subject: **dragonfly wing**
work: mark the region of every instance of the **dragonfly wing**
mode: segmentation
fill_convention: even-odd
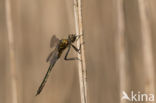
[[[45,85],[49,76],[49,72],[50,73],[58,58],[58,52],[53,52],[56,54],[53,54],[52,58],[50,60],[50,65],[46,74],[42,82],[37,91],[36,97],[39,93],[40,95],[40,93]]]
[[[50,47],[52,48],[58,44],[60,40],[55,36],[57,35],[53,35],[50,41]]]
[[[52,56],[53,56],[55,51],[52,51],[49,55],[47,59],[45,60],[48,62]]]
[[[52,59],[56,56],[58,55],[58,49],[56,47],[49,55],[46,61],[48,62],[52,60],[50,59]]]
[[[58,59],[59,52],[57,48],[53,51],[53,52],[50,58],[49,57],[50,64],[54,64],[52,63],[56,62],[54,61]]]

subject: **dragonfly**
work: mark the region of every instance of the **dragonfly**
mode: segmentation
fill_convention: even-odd
[[[50,65],[48,69],[46,74],[45,74],[44,78],[39,87],[37,91],[36,96],[40,94],[42,90],[46,83],[49,76],[49,74],[54,66],[56,62],[61,56],[61,55],[66,48],[68,48],[68,49],[65,55],[64,60],[68,60],[66,61],[73,60],[78,60],[82,61],[77,57],[68,58],[69,50],[70,52],[71,47],[78,53],[80,54],[81,52],[81,45],[85,43],[81,43],[78,49],[73,43],[78,40],[81,36],[83,36],[83,34],[81,35],[71,34],[69,34],[67,39],[61,39],[61,40],[56,37],[56,35],[53,35],[50,41],[50,47],[53,48],[54,48],[52,52],[49,55],[46,61],[50,63]]]

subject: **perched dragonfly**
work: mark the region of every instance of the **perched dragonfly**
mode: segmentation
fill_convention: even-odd
[[[59,40],[55,35],[53,35],[50,41],[50,47],[55,49],[49,54],[49,55],[46,61],[51,63],[50,64],[50,65],[46,74],[42,82],[37,91],[36,96],[39,95],[46,83],[50,72],[58,59],[59,59],[63,51],[67,48],[68,48],[68,49],[65,55],[64,60],[81,60],[77,57],[69,58],[67,57],[69,52],[72,46],[74,50],[80,54],[81,46],[82,44],[84,43],[80,44],[80,47],[78,48],[72,44],[79,39],[82,35],[69,34],[67,39],[63,39]]]

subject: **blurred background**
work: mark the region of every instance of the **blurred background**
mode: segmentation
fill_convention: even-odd
[[[126,93],[130,93],[132,90],[137,94],[139,90],[142,93],[155,93],[156,53],[155,38],[156,40],[156,12],[155,14],[156,6],[156,0],[82,0],[82,9],[84,33],[85,45],[85,53],[87,72],[88,98],[88,103],[129,103],[129,102],[121,99],[122,91],[126,91]],[[73,6],[73,0],[11,0],[10,4],[13,40],[14,51],[15,57],[13,62],[10,58],[10,51],[8,35],[9,32],[7,26],[7,4],[6,0],[0,0],[0,103],[15,103],[80,103],[79,81],[78,74],[78,66],[76,61],[64,61],[64,57],[65,53],[63,53],[62,57],[56,64],[48,79],[47,83],[40,95],[35,96],[37,90],[48,68],[49,63],[46,63],[46,59],[51,51],[50,46],[50,39],[54,33],[59,38],[66,38],[71,33],[75,33],[74,13]],[[12,80],[14,81],[16,90],[12,90]],[[72,50],[70,56],[77,54]],[[12,67],[11,63],[14,63],[13,75],[12,72]]]

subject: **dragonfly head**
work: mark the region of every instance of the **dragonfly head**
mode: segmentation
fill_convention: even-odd
[[[75,34],[70,34],[68,37],[68,38],[72,43],[75,42],[75,41],[77,37]]]

